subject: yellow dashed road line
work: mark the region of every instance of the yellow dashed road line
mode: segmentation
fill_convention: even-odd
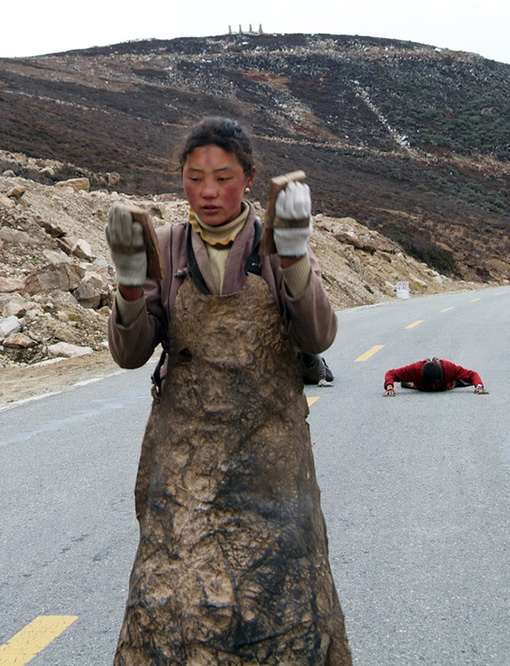
[[[411,329],[415,327],[424,322],[424,320],[418,320],[414,322],[406,326],[405,325],[405,329]]]
[[[315,402],[319,400],[319,397],[307,397],[307,402],[309,407],[315,403]]]
[[[6,643],[0,646],[0,666],[24,666],[56,638],[77,619],[77,616],[39,616],[17,633]]]
[[[470,302],[472,303],[482,300],[481,297],[476,297],[478,298],[471,299]]]
[[[455,309],[455,306],[452,306],[445,308],[439,311],[441,312],[445,312]]]
[[[355,358],[355,362],[361,362],[365,361],[371,357],[376,353],[381,350],[384,346],[385,345],[376,345],[360,356],[356,359]]]

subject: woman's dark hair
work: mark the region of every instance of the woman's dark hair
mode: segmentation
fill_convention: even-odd
[[[184,141],[177,153],[177,157],[181,173],[187,158],[197,147],[208,145],[216,145],[236,156],[242,166],[245,175],[249,176],[253,174],[255,165],[252,143],[246,131],[237,121],[223,117],[206,117],[191,129],[189,133],[184,137]]]
[[[436,382],[443,380],[443,372],[442,367],[438,359],[434,359],[433,361],[428,361],[423,365],[422,372],[422,379],[424,384],[432,386]]]

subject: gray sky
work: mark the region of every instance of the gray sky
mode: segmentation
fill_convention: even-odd
[[[166,39],[228,34],[230,25],[233,32],[238,32],[240,24],[243,31],[262,29],[265,33],[323,33],[383,37],[413,41],[447,49],[473,52],[510,65],[510,0],[487,0],[480,2],[469,0],[351,0],[319,0],[305,3],[297,1],[257,0],[250,2],[220,1],[210,5],[203,0],[186,1],[164,0],[125,0],[121,3],[104,0],[91,0],[82,4],[70,3],[66,0],[26,0],[20,5],[10,2],[2,11],[2,26],[0,44],[0,57],[31,56],[147,38]]]

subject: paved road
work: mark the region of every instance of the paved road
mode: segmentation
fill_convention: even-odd
[[[311,405],[310,422],[323,507],[328,526],[331,561],[345,615],[356,666],[509,666],[509,507],[510,435],[508,407],[510,288],[416,299],[341,312],[339,337],[326,356],[337,377],[334,388],[306,388],[309,398],[319,398]],[[121,619],[138,532],[133,513],[133,491],[139,447],[150,405],[149,382],[150,366],[0,411],[0,600],[0,666],[25,663],[32,637],[16,633],[43,617],[64,618],[65,627],[38,632],[44,645],[29,664],[36,666],[101,666],[111,664]],[[469,388],[436,395],[400,390],[395,398],[382,398],[384,370],[435,354],[479,371],[492,393],[476,397]]]
[[[509,357],[510,295],[509,288],[427,298],[340,313],[341,330],[335,347],[327,356],[337,373],[335,389],[322,389],[321,398],[312,408],[310,418],[323,505],[329,529],[331,557],[357,666],[487,666],[510,665],[510,565],[509,544],[510,502],[508,487],[510,467]],[[424,394],[399,388],[395,398],[382,397],[385,370],[431,356],[440,356],[479,371],[491,393],[475,396],[469,388],[438,394]],[[380,345],[385,345],[366,361],[357,361],[365,352]]]

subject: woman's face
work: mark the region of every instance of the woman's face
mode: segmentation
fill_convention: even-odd
[[[190,206],[195,213],[203,222],[212,226],[217,226],[232,221],[241,213],[241,204],[246,187],[250,187],[254,179],[253,175],[247,176],[244,172],[241,164],[235,155],[214,144],[196,147],[189,155],[184,164],[182,173],[184,190]]]

